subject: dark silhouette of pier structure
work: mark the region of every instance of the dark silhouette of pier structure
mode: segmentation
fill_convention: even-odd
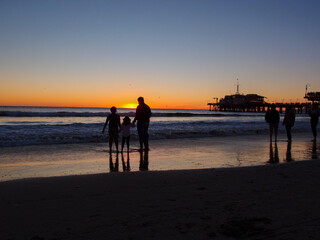
[[[282,102],[270,103],[264,101],[265,97],[255,94],[249,94],[245,95],[241,94],[237,91],[237,93],[233,95],[227,95],[219,100],[218,98],[213,98],[216,102],[207,104],[209,107],[209,111],[215,111],[238,112],[265,112],[271,108],[271,105],[275,105],[277,110],[281,113],[285,110],[285,108],[289,106],[293,109],[295,109],[297,114],[307,113],[312,108],[312,104],[316,102],[320,103],[320,92],[306,92],[305,97],[309,102],[303,103],[299,102],[293,103],[286,103]]]
[[[239,87],[239,81],[237,78],[237,89],[236,94],[231,95],[227,95],[219,100],[218,98],[213,98],[215,101],[215,103],[206,103],[209,107],[209,111],[214,111],[237,112],[265,112],[271,108],[271,105],[275,105],[277,110],[281,113],[289,106],[293,109],[295,109],[297,114],[308,113],[312,106],[315,102],[320,102],[320,92],[308,92],[308,84],[307,84],[304,98],[310,102],[303,103],[299,102],[293,103],[285,103],[283,102],[269,103],[264,100],[266,97],[255,94],[240,94]]]
[[[219,102],[215,103],[210,103],[206,104],[209,106],[209,111],[214,111],[235,112],[265,112],[270,109],[272,104],[273,104],[277,107],[276,108],[280,113],[284,112],[285,108],[291,105],[292,109],[295,109],[297,114],[307,113],[309,109],[311,109],[312,104],[310,103],[266,103],[268,102],[260,103],[244,103],[240,104],[226,103],[222,103]]]

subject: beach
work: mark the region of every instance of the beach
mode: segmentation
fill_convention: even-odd
[[[17,180],[0,183],[1,200],[0,205],[1,214],[0,239],[319,239],[320,235],[320,190],[320,180],[319,176],[320,162],[316,160],[305,161],[263,166],[196,170],[158,171],[123,173],[116,173]]]
[[[158,111],[153,119],[150,130],[150,151],[139,152],[134,128],[129,152],[109,152],[107,138],[101,134],[102,110],[95,109],[70,110],[66,112],[45,108],[31,112],[12,111],[5,113],[13,116],[3,118],[1,127],[3,131],[0,153],[0,239],[39,239],[227,239],[320,239],[319,202],[320,198],[319,157],[320,142],[312,142],[308,118],[303,115],[298,118],[293,133],[293,141],[288,143],[284,128],[280,126],[278,142],[269,142],[268,129],[261,114],[230,113],[209,115],[203,111]],[[86,116],[79,119],[78,114]]]
[[[320,148],[319,143],[316,144],[310,140],[310,134],[306,133],[295,133],[292,143],[288,143],[284,134],[281,134],[277,143],[270,144],[267,135],[228,136],[224,137],[167,139],[153,140],[150,143],[150,150],[147,154],[137,151],[139,145],[137,141],[131,141],[130,152],[118,153],[115,152],[109,153],[107,143],[65,144],[37,145],[26,146],[6,147],[0,148],[0,181],[16,180],[17,179],[62,176],[92,174],[107,173],[116,171],[121,172],[146,170],[155,171],[181,170],[196,169],[225,168],[231,167],[254,166],[276,163],[283,163],[313,159],[318,159],[317,149]]]
[[[106,144],[82,144],[10,147],[1,149],[1,164],[0,239],[319,239],[320,235],[320,194],[319,161],[317,151],[319,143],[310,142],[310,134],[295,134],[293,143],[289,145],[281,134],[277,143],[270,144],[267,136],[245,136],[210,138],[152,140],[148,154],[135,151],[135,141],[132,144],[128,169],[128,153],[120,154],[108,153]]]
[[[317,137],[320,97],[319,65],[320,61],[320,1],[220,1],[20,1],[7,1],[0,2],[1,55],[0,65],[0,240],[203,240],[211,239],[232,240],[291,240],[320,239],[320,141]]]

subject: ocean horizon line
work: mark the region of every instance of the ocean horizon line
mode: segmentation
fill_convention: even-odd
[[[86,109],[84,108],[93,109],[108,109],[112,107],[113,106],[105,107],[88,107],[70,106],[30,106],[8,105],[0,105],[0,107],[7,108],[13,107],[14,108],[73,108]],[[206,110],[210,111],[206,108],[169,108],[155,108],[151,107],[151,109],[158,110]],[[133,110],[137,108],[131,108],[117,107],[117,109],[131,109]]]

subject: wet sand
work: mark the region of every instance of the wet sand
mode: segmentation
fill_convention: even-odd
[[[138,143],[134,142],[131,143],[131,152],[122,154],[109,153],[107,143],[78,144],[60,144],[41,146],[28,146],[0,148],[0,181],[39,177],[78,175],[105,173],[113,171],[137,171],[144,170],[157,171],[217,168],[235,167],[264,165],[271,163],[283,163],[287,162],[313,159],[317,159],[320,143],[314,144],[310,140],[310,134],[295,134],[292,144],[288,144],[284,136],[280,136],[278,143],[270,145],[268,140],[268,136],[261,135],[182,139],[173,139],[155,140],[150,143],[151,151],[147,154],[141,154],[136,150]]]
[[[263,166],[214,169],[170,171],[155,171],[71,176],[10,181],[0,183],[0,239],[300,239],[320,239],[320,161],[311,160],[281,164],[272,164]]]

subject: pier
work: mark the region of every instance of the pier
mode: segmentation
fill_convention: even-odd
[[[275,105],[277,110],[281,113],[285,111],[285,108],[289,106],[296,110],[296,113],[299,114],[307,113],[311,108],[312,104],[310,103],[265,103],[267,102],[261,103],[245,103],[241,104],[223,103],[218,102],[216,103],[210,103],[206,104],[209,106],[209,111],[213,111],[234,112],[265,112],[270,109],[273,104]]]
[[[290,107],[295,110],[297,114],[303,114],[303,113],[307,114],[312,107],[312,105],[316,103],[320,103],[320,92],[309,92],[307,84],[304,98],[309,102],[301,103],[302,102],[291,103],[293,102],[287,103],[269,103],[264,101],[266,97],[256,94],[240,94],[239,87],[239,81],[237,78],[237,89],[236,93],[231,95],[227,95],[219,100],[218,98],[212,98],[217,102],[213,103],[206,103],[209,107],[209,111],[239,112],[265,112],[269,110],[273,104],[276,108],[281,114],[284,110],[285,112],[286,107]]]

